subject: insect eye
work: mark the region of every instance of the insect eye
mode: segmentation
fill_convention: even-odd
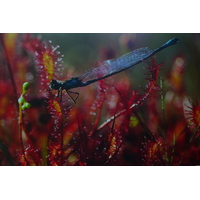
[[[50,84],[50,88],[53,89],[57,90],[58,89],[60,88],[60,82],[59,84],[56,80],[52,80]]]

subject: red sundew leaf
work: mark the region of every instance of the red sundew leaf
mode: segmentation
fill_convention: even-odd
[[[47,101],[48,103],[48,109],[49,113],[51,116],[51,117],[53,120],[54,126],[53,124],[54,128],[55,133],[62,125],[62,116],[63,118],[62,110],[60,104],[56,101],[52,99],[49,98]]]
[[[51,80],[54,79],[58,79],[58,78],[62,73],[63,68],[61,67],[63,62],[62,59],[63,56],[58,55],[61,53],[56,50],[60,47],[59,46],[53,47],[55,46],[51,45],[51,41],[47,42],[43,42],[40,38],[36,38],[29,35],[25,35],[24,38],[23,45],[32,55],[36,64],[38,72],[38,79],[40,90],[41,91],[42,91],[48,88]]]
[[[190,105],[186,105],[185,104],[185,109],[184,111],[186,119],[187,120],[189,125],[193,130],[193,131],[199,126],[200,122],[200,104],[198,100],[196,98],[195,102],[192,102],[192,100],[189,100]],[[198,128],[197,133],[195,137],[198,137],[200,133],[200,131]],[[188,102],[186,103],[188,104]]]
[[[48,163],[51,165],[63,165],[65,161],[64,160],[64,155],[66,154],[64,146],[68,146],[70,139],[74,139],[72,134],[67,134],[65,130],[70,131],[74,130],[73,128],[73,124],[77,124],[77,122],[73,120],[71,124],[68,117],[69,114],[70,116],[70,110],[65,109],[65,105],[64,102],[60,103],[50,98],[47,100],[48,104],[48,109],[52,119],[52,129],[50,135],[49,133],[48,142]],[[75,131],[76,129],[77,131],[77,125],[76,127]],[[69,120],[64,120],[64,119],[68,119]]]
[[[55,166],[60,166],[61,164],[61,162],[62,148],[60,144],[56,144],[52,143],[48,148],[48,154],[47,161],[48,165]]]
[[[47,100],[48,104],[48,109],[50,114],[55,118],[57,118],[54,120],[59,121],[62,119],[62,112],[60,104],[56,101],[52,99],[49,99]]]
[[[18,158],[19,162],[18,166],[19,165],[24,166],[27,166],[27,163],[24,157],[25,156],[21,154]]]
[[[97,109],[100,109],[102,106],[105,100],[105,96],[106,88],[104,83],[101,79],[101,81],[98,81],[98,93],[94,102],[91,108],[92,111],[90,112],[92,115],[96,115]]]
[[[42,160],[38,153],[39,151],[38,149],[34,149],[29,146],[30,147],[27,147],[24,151],[24,153],[19,153],[19,152],[18,148],[15,152],[16,162],[15,164],[17,165],[24,166],[38,166],[42,165]]]
[[[50,42],[48,45],[44,44],[43,43],[44,47],[41,51],[37,52],[36,53],[36,61],[38,68],[39,78],[44,86],[47,87],[52,79],[58,79],[59,72],[60,74],[61,72],[61,64],[62,58],[58,56],[58,52],[55,50],[59,47],[56,47],[50,46]]]
[[[114,154],[117,149],[117,140],[116,136],[111,133],[110,132],[108,139],[109,147],[107,151],[108,155],[108,159],[110,159]]]
[[[57,130],[61,127],[66,128],[67,128],[68,131],[73,132],[74,132],[75,128],[74,128],[75,126],[74,125],[78,123],[76,121],[77,109],[73,108],[74,109],[68,109],[69,105],[68,106],[68,102],[62,101],[63,102],[59,102],[50,97],[48,97],[46,101],[48,105],[48,109],[49,113],[51,116],[54,122],[54,129]],[[77,130],[77,125],[76,128]]]
[[[146,164],[149,165],[166,165],[167,163],[167,162],[165,157],[167,149],[162,138],[158,138],[157,140],[156,138],[156,142],[151,141],[146,144],[146,152],[147,150],[146,157]]]
[[[117,127],[116,124],[117,124],[115,120],[114,120],[112,125],[111,130],[107,137],[107,142],[106,140],[107,145],[106,149],[107,160],[105,164],[111,163],[111,160],[114,161],[119,152],[119,150],[122,144],[122,131],[124,134],[124,130],[126,125],[123,123],[124,124],[120,126],[122,127]],[[116,130],[121,130],[119,131]]]
[[[147,76],[146,80],[148,81],[148,82],[145,87],[145,93],[142,95],[138,97],[140,98],[136,97],[137,103],[135,104],[140,104],[141,106],[141,104],[146,98],[150,98],[150,95],[153,95],[156,91],[160,91],[160,89],[156,82],[159,77],[159,70],[162,65],[162,63],[158,65],[156,63],[156,58],[154,57],[153,56],[151,62],[148,63],[148,67],[146,67],[148,71],[146,74]]]
[[[22,40],[21,47],[28,51],[29,52],[33,54],[36,53],[34,52],[40,49],[40,47],[41,37],[39,35],[35,36],[32,34],[23,34],[22,36]]]
[[[42,165],[41,150],[37,149],[34,149],[29,147],[25,149],[25,153],[27,161],[28,161],[29,165],[34,166],[40,166]]]

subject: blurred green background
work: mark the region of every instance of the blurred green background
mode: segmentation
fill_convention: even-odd
[[[187,94],[191,96],[195,95],[200,98],[199,92],[200,78],[200,34],[184,33],[166,33],[168,34],[160,33],[139,33],[135,34],[115,33],[64,33],[60,34],[48,33],[38,33],[42,36],[43,40],[51,40],[54,46],[58,45],[60,46],[59,50],[64,56],[64,63],[69,65],[75,67],[75,75],[77,76],[84,72],[84,71],[97,65],[97,63],[107,59],[114,58],[118,57],[128,52],[138,48],[144,47],[148,47],[152,49],[156,49],[173,37],[177,37],[181,40],[179,43],[168,48],[158,53],[157,54],[157,63],[164,61],[164,64],[167,68],[160,73],[167,76],[170,71],[172,67],[174,60],[179,56],[183,57],[185,62],[184,79],[184,86]],[[133,69],[129,69],[128,73],[132,75],[137,82],[143,79],[143,73],[141,67],[136,67]]]

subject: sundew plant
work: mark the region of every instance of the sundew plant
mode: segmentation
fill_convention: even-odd
[[[200,165],[200,105],[197,92],[192,95],[185,82],[186,68],[188,68],[190,56],[181,51],[181,46],[182,41],[163,50],[173,52],[172,58],[167,55],[160,61],[159,54],[151,55],[133,68],[140,68],[142,82],[137,82],[137,75],[133,73],[133,69],[128,69],[115,75],[98,80],[81,88],[76,79],[69,83],[74,85],[70,90],[61,87],[74,77],[82,78],[83,71],[68,63],[60,47],[51,38],[52,42],[39,34],[0,34],[0,146],[0,165],[35,166],[129,166],[135,165],[140,166],[155,165],[159,166],[184,165]],[[128,34],[121,34],[120,41],[122,45],[118,48],[100,47],[98,59],[86,68],[88,70],[95,66],[92,71],[97,78],[103,75],[97,73],[103,61],[116,58],[135,49],[134,42],[137,38],[133,38]],[[89,74],[83,78],[90,80],[93,75]],[[173,47],[180,51],[172,51]],[[68,48],[66,45],[61,48]]]

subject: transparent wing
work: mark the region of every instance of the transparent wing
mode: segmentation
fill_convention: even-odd
[[[107,77],[122,71],[127,69],[142,61],[152,55],[153,51],[147,47],[143,48],[137,49],[126,54],[118,58],[104,61],[99,66],[86,71],[85,73],[80,76],[79,77],[79,81],[80,79],[83,83],[96,79],[101,78],[106,76]]]

